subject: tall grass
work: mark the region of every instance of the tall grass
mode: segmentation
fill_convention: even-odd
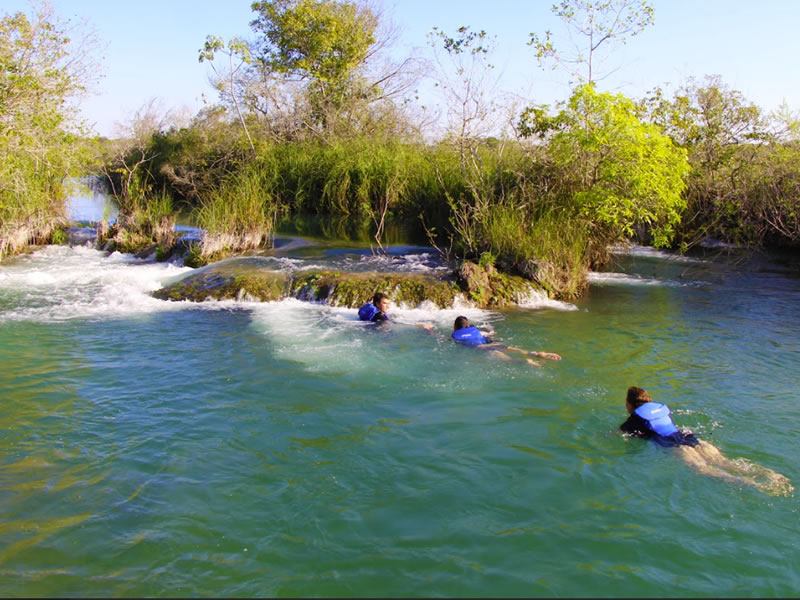
[[[587,220],[577,217],[569,198],[559,198],[556,178],[530,150],[514,144],[479,143],[468,170],[455,147],[444,142],[431,146],[388,138],[339,139],[341,140],[259,143],[257,157],[235,168],[220,184],[202,191],[196,212],[199,225],[206,231],[197,252],[201,258],[196,265],[227,253],[270,246],[279,215],[314,215],[332,218],[324,235],[331,237],[343,236],[342,224],[335,220],[344,218],[359,224],[358,238],[381,246],[390,223],[411,219],[423,223],[433,242],[452,258],[476,259],[491,256],[501,269],[520,273],[538,281],[552,296],[575,297],[583,289],[588,264],[603,242]]]
[[[584,291],[586,284],[586,274],[589,268],[592,246],[589,224],[568,216],[565,212],[550,208],[538,215],[528,214],[515,206],[491,206],[481,225],[480,235],[484,248],[508,267],[536,281],[552,295],[564,298],[575,298]]]
[[[413,212],[415,196],[412,188],[418,173],[426,167],[422,148],[397,141],[360,139],[362,140],[344,140],[326,144],[313,142],[280,144],[273,146],[259,158],[260,169],[270,169],[275,175],[275,191],[284,206],[296,213],[309,213],[327,215],[368,216],[379,214],[385,209],[395,214],[399,212]]]
[[[201,256],[207,258],[226,252],[252,249],[271,244],[279,205],[273,192],[274,180],[270,169],[264,169],[262,165],[256,165],[232,176],[202,200],[198,213],[199,224],[205,231],[200,247]]]
[[[3,149],[0,153],[0,260],[6,255],[18,253],[30,244],[43,243],[49,241],[54,231],[66,223],[66,206],[67,188],[61,175],[48,169],[46,165],[36,164],[23,156],[16,155]]]
[[[165,189],[153,193],[149,184],[144,183],[143,177],[135,172],[122,188],[122,192],[114,196],[119,207],[116,223],[109,228],[107,235],[113,239],[115,249],[124,252],[134,252],[153,245],[169,248],[175,243],[177,236],[174,231],[175,213],[171,194]]]

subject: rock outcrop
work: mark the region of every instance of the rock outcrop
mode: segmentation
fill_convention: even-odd
[[[289,273],[267,269],[258,260],[251,257],[239,257],[218,262],[196,270],[154,292],[152,296],[165,300],[185,300],[194,301],[235,299],[268,302],[290,297],[342,307],[358,307],[378,292],[385,292],[394,303],[416,306],[428,301],[443,309],[453,306],[457,298],[463,298],[480,308],[500,308],[514,304],[534,289],[529,281],[522,278],[500,273],[490,266],[482,267],[466,261],[457,272],[440,276],[432,274],[406,273],[347,272],[334,270],[303,270]]]

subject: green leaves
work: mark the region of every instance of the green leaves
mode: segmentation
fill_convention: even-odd
[[[332,0],[268,0],[253,3],[252,7],[258,16],[250,23],[254,30],[262,36],[258,42],[260,62],[270,70],[309,81],[316,92],[315,101],[319,104],[331,103],[335,106],[343,103],[356,71],[363,65],[376,41],[377,18],[371,11],[352,2]]]
[[[597,225],[606,229],[612,237],[633,235],[636,224],[648,225],[655,246],[668,245],[686,204],[682,194],[685,188],[684,180],[689,170],[686,151],[678,147],[654,125],[641,122],[637,116],[635,104],[623,96],[597,92],[593,85],[585,85],[576,89],[567,105],[555,116],[550,117],[542,107],[529,108],[523,115],[523,130],[528,135],[549,136],[548,152],[563,181],[567,201],[571,202],[577,215],[593,220]]]
[[[55,18],[50,7],[41,3],[30,18],[22,12],[0,18],[0,258],[7,249],[13,251],[20,241],[23,245],[30,239],[46,239],[55,221],[62,216],[64,209],[63,179],[69,175],[77,175],[82,165],[88,162],[88,148],[76,134],[82,128],[69,101],[85,90],[87,74],[86,54],[81,52],[81,39],[73,46],[68,33],[69,27]]]
[[[238,56],[244,64],[250,64],[252,60],[250,50],[248,44],[237,37],[233,38],[226,44],[223,38],[209,34],[203,47],[199,52],[198,62],[213,61],[217,53],[223,53],[229,56]]]

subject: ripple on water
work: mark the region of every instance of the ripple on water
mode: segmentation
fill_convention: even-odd
[[[0,528],[5,542],[0,557],[0,583],[7,596],[97,595],[359,596],[372,595],[659,596],[675,588],[688,595],[792,595],[800,583],[794,564],[794,499],[771,496],[696,473],[671,451],[619,435],[625,388],[638,383],[672,406],[676,422],[709,438],[748,475],[759,465],[797,477],[792,461],[797,417],[793,405],[797,352],[792,318],[798,282],[774,281],[766,295],[748,293],[747,280],[713,275],[711,286],[602,285],[577,303],[581,310],[478,311],[472,308],[395,307],[389,328],[358,323],[355,311],[288,300],[276,303],[145,304],[146,289],[180,271],[120,256],[103,258],[89,250],[51,249],[1,265],[0,274],[0,387],[4,392],[0,423]],[[449,340],[453,321],[462,311],[478,324],[493,323],[500,337],[519,346],[560,352],[565,359],[538,367],[498,361]],[[785,334],[775,329],[775,305],[786,319]],[[438,337],[413,326],[418,320],[433,324]],[[128,299],[113,304],[112,290]]]

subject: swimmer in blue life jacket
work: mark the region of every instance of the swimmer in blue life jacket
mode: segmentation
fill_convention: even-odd
[[[365,304],[358,310],[358,316],[361,321],[374,322],[380,322],[390,320],[386,313],[389,309],[389,300],[387,295],[380,292],[374,294],[372,301]]]
[[[496,342],[491,337],[495,335],[495,331],[483,331],[471,325],[468,318],[464,316],[458,316],[454,323],[454,330],[450,337],[456,341],[463,344],[492,352],[495,356],[504,360],[514,360],[504,352],[516,352],[528,357],[535,357],[561,361],[561,356],[554,353],[530,351]],[[538,367],[541,364],[526,357],[526,362]]]
[[[743,459],[730,460],[723,456],[715,446],[703,440],[698,439],[692,432],[680,430],[671,419],[669,409],[666,405],[654,402],[647,391],[641,388],[633,386],[628,389],[626,399],[626,408],[630,417],[619,426],[623,432],[632,436],[648,439],[664,447],[673,447],[687,464],[698,472],[736,484],[753,486],[765,493],[772,495],[789,495],[795,490],[788,478],[767,468]]]

